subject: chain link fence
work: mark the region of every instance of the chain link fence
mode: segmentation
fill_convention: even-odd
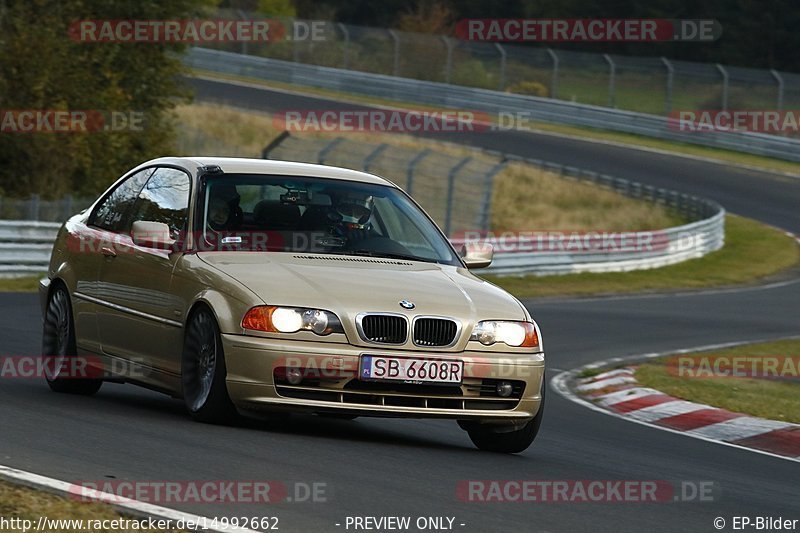
[[[574,102],[660,115],[676,110],[777,109],[797,109],[800,105],[800,74],[726,66],[717,64],[671,60],[664,57],[635,57],[560,50],[540,45],[505,44],[467,41],[448,36],[424,34],[322,21],[282,19],[282,25],[290,36],[298,28],[299,37],[305,36],[313,25],[320,39],[304,38],[283,39],[264,43],[222,43],[205,46],[221,50],[307,64],[494,90],[518,92]],[[259,18],[241,11],[222,11],[220,17],[239,19]]]

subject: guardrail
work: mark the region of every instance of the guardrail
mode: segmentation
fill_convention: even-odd
[[[0,221],[0,277],[15,277],[40,274],[46,271],[49,263],[53,242],[61,225],[60,223],[33,221]]]
[[[490,90],[319,66],[200,48],[191,48],[184,59],[186,66],[200,70],[290,84],[298,86],[332,90],[341,92],[421,105],[485,112],[497,117],[501,113],[523,113],[525,119],[550,123],[589,127],[642,135],[660,139],[720,148],[800,162],[800,140],[765,134],[746,132],[684,132],[671,125],[667,117],[545,98],[513,94]]]

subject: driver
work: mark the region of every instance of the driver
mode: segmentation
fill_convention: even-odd
[[[354,193],[348,193],[343,195],[338,195],[334,200],[334,206],[335,217],[338,221],[334,228],[337,235],[351,241],[362,239],[368,237],[372,226],[370,221],[374,207],[374,200],[373,196]]]
[[[209,192],[208,208],[207,213],[207,224],[210,229],[216,232],[222,232],[234,230],[238,228],[241,221],[241,216],[242,212],[239,204],[241,199],[234,185],[222,183],[216,183],[211,185]]]

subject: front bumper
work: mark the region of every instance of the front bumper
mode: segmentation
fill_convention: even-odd
[[[227,388],[233,402],[240,410],[299,411],[322,413],[344,413],[365,416],[426,418],[445,418],[511,425],[519,425],[534,417],[540,408],[544,371],[544,353],[507,353],[472,351],[454,352],[433,352],[384,349],[380,347],[369,348],[337,343],[288,340],[236,335],[222,335],[227,371]],[[363,354],[423,357],[427,359],[464,360],[464,378],[462,384],[449,386],[362,381],[358,379],[360,359]],[[303,375],[303,382],[293,385],[283,378],[281,368],[299,368]],[[500,397],[494,390],[498,381],[513,382],[512,397]]]

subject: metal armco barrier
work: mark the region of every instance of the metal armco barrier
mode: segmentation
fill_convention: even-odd
[[[521,113],[525,120],[589,127],[636,134],[655,138],[720,148],[800,162],[800,140],[761,133],[713,131],[709,132],[683,132],[670,125],[667,117],[545,98],[526,96],[490,90],[319,66],[193,47],[184,58],[185,65],[198,70],[336,91],[422,105],[485,112],[497,117],[503,113],[510,117]]]
[[[0,221],[0,277],[12,277],[41,274],[45,272],[49,263],[52,245],[61,224],[49,222],[29,221]]]

